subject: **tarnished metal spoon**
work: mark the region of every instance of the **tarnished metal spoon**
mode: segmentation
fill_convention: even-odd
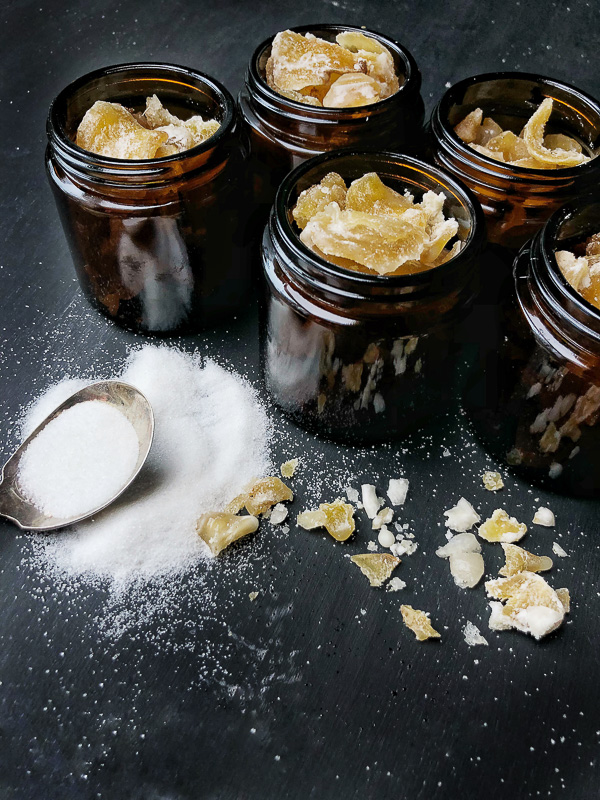
[[[135,387],[120,381],[101,381],[90,385],[72,395],[49,415],[20,446],[5,464],[0,475],[0,514],[13,522],[22,529],[36,531],[47,531],[75,524],[97,513],[109,505],[124,492],[136,477],[145,462],[152,443],[154,431],[154,415],[150,404],[144,395]],[[29,444],[47,425],[64,411],[79,403],[91,400],[105,402],[117,409],[125,416],[135,430],[139,444],[139,455],[133,470],[126,483],[108,501],[82,515],[65,518],[50,516],[26,499],[20,491],[18,483],[19,463],[22,455]]]

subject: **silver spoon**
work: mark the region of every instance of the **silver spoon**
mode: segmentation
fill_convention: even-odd
[[[103,381],[94,383],[75,393],[51,413],[31,434],[8,460],[0,473],[0,517],[4,516],[24,530],[39,531],[46,531],[74,524],[97,513],[109,505],[124,492],[138,474],[146,459],[152,442],[154,430],[154,416],[150,404],[144,395],[136,388],[126,383],[118,381]],[[137,435],[139,444],[139,455],[133,471],[129,479],[110,500],[82,515],[66,518],[53,517],[38,508],[21,494],[18,483],[19,464],[21,456],[31,441],[53,420],[70,407],[89,400],[105,402],[119,410],[132,425]]]

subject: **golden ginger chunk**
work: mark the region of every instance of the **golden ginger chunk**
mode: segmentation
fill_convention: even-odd
[[[285,478],[292,478],[295,473],[299,463],[299,458],[294,458],[282,463],[280,469],[281,475]]]
[[[269,476],[255,481],[251,484],[227,506],[226,511],[230,513],[238,513],[244,506],[251,515],[260,515],[280,502],[293,500],[294,495],[290,488],[286,486],[280,478],[273,476]]]
[[[498,542],[511,543],[519,540],[527,533],[527,527],[525,523],[520,523],[514,518],[509,516],[506,511],[497,508],[493,513],[491,518],[485,521],[479,528],[478,532],[480,537],[490,542]]]
[[[373,214],[392,215],[399,216],[413,205],[413,198],[399,193],[384,184],[376,172],[371,172],[352,182],[346,194],[346,208],[353,210]]]
[[[395,93],[399,88],[399,81],[397,76],[393,57],[389,50],[375,39],[358,32],[346,31],[336,35],[336,41],[342,46],[356,53],[361,61],[365,62],[367,67],[367,74],[378,82],[380,86],[380,95],[382,99]]]
[[[440,638],[441,635],[432,627],[428,614],[423,611],[415,609],[409,605],[401,605],[400,609],[401,611],[404,623],[415,635],[418,641],[424,641],[431,638]]]
[[[322,100],[322,106],[336,108],[357,107],[374,103],[381,99],[381,85],[378,81],[366,74],[360,73],[348,73],[339,77],[330,87]]]
[[[555,591],[563,607],[566,615],[570,612],[570,594],[568,588],[560,588]]]
[[[152,131],[145,128],[136,121],[129,111],[119,104],[102,101],[96,101],[92,107],[87,111],[79,125],[76,136],[76,144],[87,151],[104,156],[122,159],[154,159],[158,148],[167,142],[169,136],[163,131]]]
[[[553,107],[553,100],[546,97],[525,126],[522,132],[524,141],[531,156],[546,164],[554,165],[562,167],[570,167],[578,165],[590,160],[589,157],[585,156],[577,146],[568,145],[565,148],[566,140],[571,137],[561,136],[559,140],[551,140],[550,144],[555,144],[554,148],[547,146],[544,139],[545,127],[552,113]]]
[[[197,522],[197,533],[208,546],[215,557],[216,555],[235,541],[257,530],[259,523],[255,516],[237,516],[233,514],[212,512],[202,515]]]
[[[295,221],[300,229],[304,229],[312,217],[324,210],[329,203],[336,202],[340,208],[344,209],[346,198],[346,184],[339,174],[332,172],[325,175],[320,182],[303,191],[299,196],[292,213]]]
[[[369,580],[371,587],[381,587],[391,575],[394,570],[401,562],[399,558],[387,553],[382,554],[376,553],[368,553],[351,557],[351,561],[357,565],[361,571]]]
[[[267,69],[267,80],[272,80],[272,88],[286,90],[299,91],[308,87],[319,86],[326,83],[332,73],[342,73],[360,71],[360,65],[356,56],[347,49],[309,34],[304,35],[287,30],[277,34],[274,38],[271,49],[270,63]]]
[[[468,114],[454,127],[454,131],[463,142],[467,144],[478,143],[479,134],[483,118],[483,113],[482,109],[478,108]]]
[[[538,640],[559,627],[564,619],[565,607],[556,593],[541,576],[524,570],[512,576],[489,581],[484,585],[489,596],[501,601],[506,601],[505,605],[498,603],[490,603],[492,610],[489,623],[491,628],[498,630],[513,628],[532,635]]]
[[[482,477],[484,487],[489,491],[499,491],[504,487],[504,483],[501,474],[497,472],[491,471],[485,471]]]
[[[555,251],[555,257],[560,270],[567,281],[583,298],[600,310],[600,233],[592,235],[587,241],[584,255],[578,256],[567,250]]]
[[[535,573],[548,570],[553,566],[553,562],[551,558],[546,556],[537,556],[516,545],[508,543],[502,543],[506,562],[504,566],[500,569],[499,574],[508,577],[523,571]]]
[[[307,530],[323,527],[336,541],[345,541],[351,536],[355,529],[354,512],[353,506],[344,502],[339,498],[332,503],[322,503],[317,510],[301,512],[298,516],[297,521],[299,526]]]

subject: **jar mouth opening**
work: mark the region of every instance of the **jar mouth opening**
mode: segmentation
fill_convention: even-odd
[[[68,84],[53,100],[48,113],[47,134],[50,140],[77,162],[95,165],[99,168],[126,170],[130,174],[148,175],[166,169],[213,150],[231,130],[235,117],[233,98],[225,87],[207,74],[175,64],[159,62],[133,62],[109,66],[87,73]],[[88,87],[107,79],[106,88],[120,84],[119,78],[124,81],[147,81],[152,87],[152,82],[179,87],[182,96],[187,90],[193,98],[193,91],[210,97],[221,112],[220,127],[215,133],[203,142],[180,153],[159,158],[147,159],[123,159],[100,155],[84,149],[76,144],[65,127],[69,100]],[[113,102],[109,96],[96,98]],[[147,94],[155,94],[155,90],[149,90]]]
[[[567,280],[559,267],[555,254],[558,249],[568,250],[577,243],[600,231],[600,195],[596,192],[562,207],[552,215],[540,233],[540,245],[545,265],[554,288],[564,297],[582,314],[593,320],[597,326],[594,330],[595,337],[600,338],[600,310],[580,294]],[[565,243],[562,248],[560,246],[561,241]]]
[[[428,283],[434,275],[439,276],[451,272],[469,256],[474,248],[483,247],[485,227],[483,213],[468,189],[438,168],[414,158],[395,153],[378,150],[348,150],[330,152],[310,159],[288,174],[278,189],[272,214],[287,244],[297,258],[309,264],[316,273],[323,276],[325,283],[328,279],[341,280],[359,287],[398,289],[402,287]],[[425,191],[431,190],[441,192],[454,199],[468,219],[469,229],[463,241],[463,247],[457,255],[443,264],[419,271],[396,275],[374,275],[348,269],[330,262],[316,253],[303,242],[291,218],[291,210],[299,194],[298,185],[311,171],[315,172],[315,183],[330,171],[336,171],[336,162],[343,179],[348,182],[370,171],[379,172],[377,166],[387,166],[387,172],[383,176],[384,183],[394,172],[396,182],[411,190],[417,187]],[[361,166],[352,177],[348,178],[348,169],[341,166],[345,162],[357,161]],[[412,181],[400,174],[403,170],[414,177]]]
[[[293,27],[286,29],[301,34],[312,33],[316,35],[341,33],[346,31],[360,33],[376,39],[390,51],[396,65],[401,64],[402,70],[398,77],[403,80],[397,91],[388,97],[371,104],[338,108],[312,105],[299,102],[280,94],[269,86],[264,75],[264,70],[260,65],[262,59],[266,62],[275,34],[262,42],[253,53],[249,66],[249,74],[254,84],[270,102],[278,104],[289,114],[294,115],[302,110],[304,116],[308,115],[317,118],[321,117],[333,121],[346,118],[351,119],[357,114],[376,113],[386,108],[413,84],[418,74],[416,63],[409,51],[396,41],[375,31],[350,25],[324,24],[314,24]]]
[[[516,181],[535,182],[536,178],[551,179],[570,179],[583,174],[587,175],[598,166],[594,163],[600,156],[600,151],[597,147],[600,143],[600,104],[590,95],[567,83],[532,73],[506,71],[480,74],[459,81],[447,90],[438,104],[434,114],[434,118],[463,160],[477,164],[484,172],[495,173]],[[595,148],[590,148],[595,154],[589,161],[579,165],[555,169],[547,169],[516,166],[493,159],[472,148],[457,135],[449,119],[454,107],[463,103],[468,91],[487,83],[492,84],[496,83],[499,90],[503,82],[519,84],[524,88],[528,86],[540,97],[535,101],[538,106],[545,97],[550,97],[568,108],[586,121],[591,129],[595,130]],[[570,99],[576,99],[580,107],[575,108],[560,98],[551,96],[553,91],[568,95]],[[487,100],[488,106],[495,101],[500,102],[500,97],[494,98],[493,93],[479,99],[482,108]],[[583,110],[584,106],[586,111],[595,114],[597,120],[591,121]],[[484,106],[484,116],[488,115]],[[528,119],[523,117],[523,125]]]

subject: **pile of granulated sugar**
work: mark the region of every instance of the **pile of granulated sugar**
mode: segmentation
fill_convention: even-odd
[[[168,347],[146,346],[131,355],[122,373],[104,377],[121,379],[140,389],[151,403],[155,417],[155,436],[148,459],[135,482],[114,505],[74,529],[33,539],[36,565],[61,575],[93,580],[103,579],[120,591],[133,583],[180,574],[208,556],[208,550],[196,532],[196,520],[201,513],[221,509],[254,477],[264,475],[269,469],[269,421],[253,390],[240,376],[216,364]],[[53,386],[32,406],[23,426],[23,435],[33,430],[50,412],[70,395],[85,385],[85,381],[69,380]]]

